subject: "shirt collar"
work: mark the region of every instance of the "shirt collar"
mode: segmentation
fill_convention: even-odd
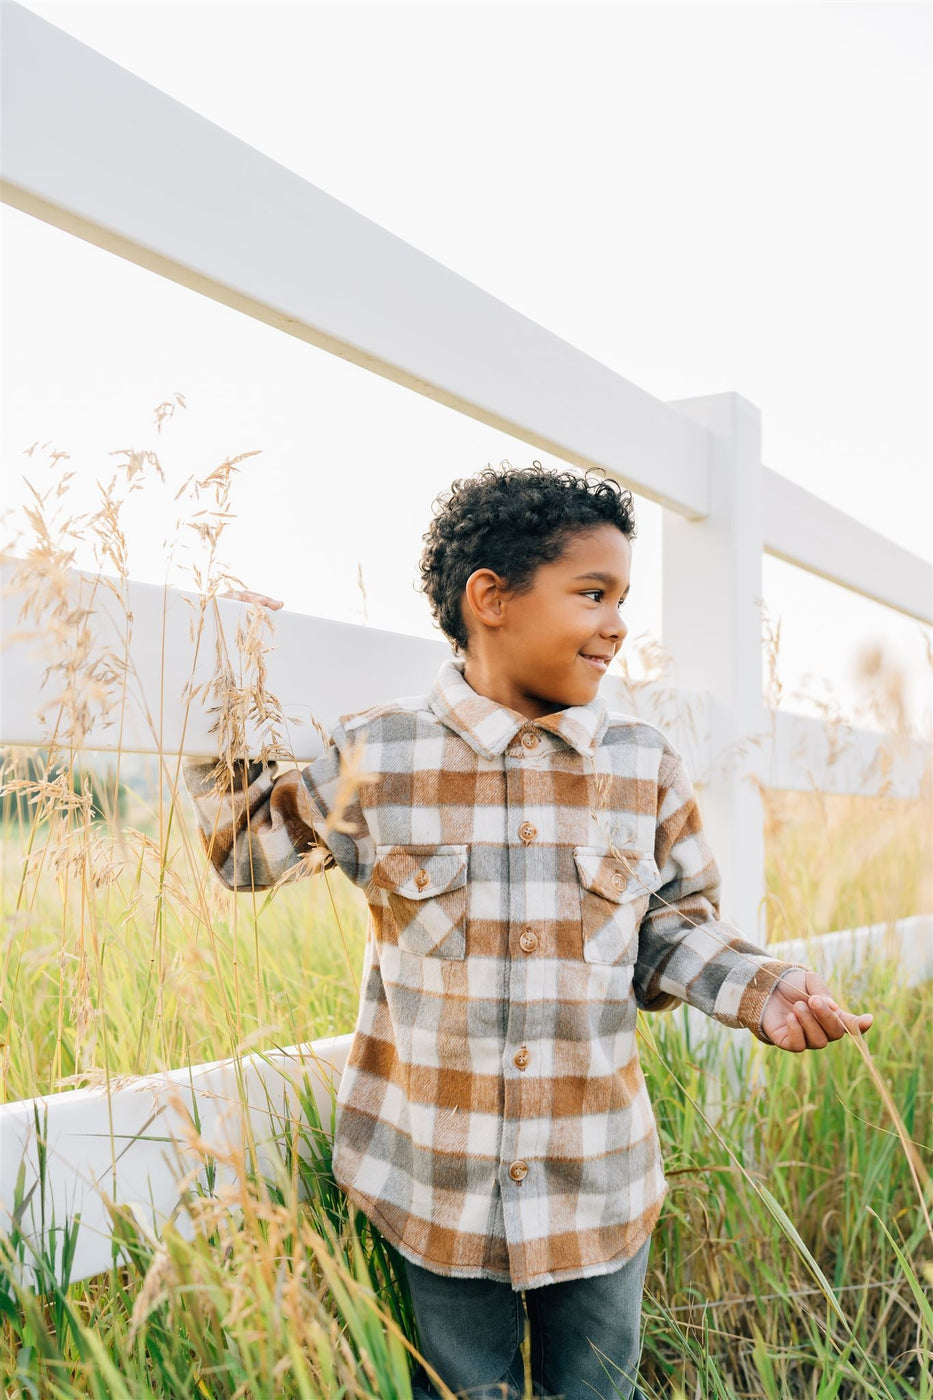
[[[465,659],[461,656],[453,656],[444,661],[437,675],[429,697],[430,706],[441,722],[456,733],[481,756],[491,759],[502,754],[520,729],[533,725],[554,734],[583,756],[591,757],[607,725],[606,701],[599,695],[586,705],[569,707],[532,721],[515,711],[477,693],[467,682],[464,675]]]

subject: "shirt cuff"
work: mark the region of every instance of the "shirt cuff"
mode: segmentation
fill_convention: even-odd
[[[730,1027],[748,1029],[762,1044],[773,1044],[770,1038],[760,1027],[765,1007],[772,993],[783,976],[795,969],[810,971],[808,965],[746,954],[731,974],[723,982],[717,995],[712,1014],[712,1018]]]

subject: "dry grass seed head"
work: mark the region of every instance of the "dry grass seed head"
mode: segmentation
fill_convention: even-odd
[[[187,403],[184,395],[176,391],[169,399],[157,405],[154,411],[154,422],[157,432],[161,433],[163,421],[170,421],[173,417],[176,409],[179,405],[182,409],[187,409]]]
[[[131,1346],[153,1311],[170,1298],[170,1291],[177,1283],[175,1265],[165,1244],[160,1242],[153,1254],[141,1286],[134,1301],[126,1345]]]

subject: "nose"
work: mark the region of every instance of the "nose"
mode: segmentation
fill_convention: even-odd
[[[610,608],[600,632],[602,637],[616,639],[618,646],[621,646],[627,634],[627,626],[623,618],[617,609]]]

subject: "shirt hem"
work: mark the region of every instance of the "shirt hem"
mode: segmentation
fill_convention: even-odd
[[[634,1247],[629,1243],[624,1254],[620,1253],[604,1261],[599,1261],[571,1270],[555,1271],[545,1275],[540,1275],[519,1285],[523,1289],[532,1289],[552,1283],[568,1282],[572,1280],[611,1274],[625,1266],[651,1236],[658,1221],[668,1190],[666,1184],[664,1189],[654,1205],[643,1218],[643,1225],[634,1237]]]
[[[516,1282],[508,1272],[501,1272],[485,1267],[446,1265],[422,1255],[403,1242],[395,1229],[384,1218],[374,1202],[354,1187],[345,1185],[335,1175],[335,1180],[349,1200],[354,1204],[374,1223],[397,1252],[405,1258],[430,1272],[453,1278],[482,1278],[511,1285],[513,1292],[550,1284],[615,1272],[629,1261],[651,1235],[656,1225],[669,1189],[666,1181],[658,1198],[643,1218],[643,1224],[634,1236],[634,1248],[629,1240],[625,1253],[573,1269],[553,1271]]]

